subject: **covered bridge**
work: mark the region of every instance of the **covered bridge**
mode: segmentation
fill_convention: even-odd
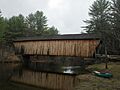
[[[99,37],[93,34],[70,34],[68,35],[63,35],[49,36],[33,37],[29,37],[19,38],[15,40],[14,39],[14,44],[16,51],[17,54],[30,55],[39,55],[56,56],[72,56],[87,57],[85,58],[89,57],[93,57],[93,56],[95,53],[96,49],[99,45],[100,44],[100,40]]]

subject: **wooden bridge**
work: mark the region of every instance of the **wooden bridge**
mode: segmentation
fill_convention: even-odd
[[[63,56],[71,56],[88,57],[93,57],[94,54],[96,49],[99,45],[100,44],[100,40],[97,36],[89,34],[75,34],[71,35],[62,35],[54,36],[50,36],[44,37],[46,36],[37,37],[21,38],[14,40],[14,45],[16,49],[16,51],[18,54],[31,55],[48,55],[46,56],[50,55]]]

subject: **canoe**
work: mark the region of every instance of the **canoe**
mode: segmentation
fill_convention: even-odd
[[[110,78],[114,76],[112,74],[108,72],[104,72],[104,73],[98,71],[94,71],[94,75],[97,76],[105,78]]]

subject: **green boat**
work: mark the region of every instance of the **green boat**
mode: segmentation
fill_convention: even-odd
[[[108,72],[104,72],[104,73],[98,71],[94,71],[95,76],[97,76],[105,78],[110,78],[114,76],[112,74]]]

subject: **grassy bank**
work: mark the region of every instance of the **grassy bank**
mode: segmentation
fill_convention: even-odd
[[[120,90],[120,63],[116,63],[118,62],[114,63],[109,63],[108,66],[108,70],[110,70],[112,72],[113,76],[114,77],[110,79],[102,78],[95,76],[91,73],[82,75],[80,75],[77,77],[81,80],[80,81],[79,85],[77,85],[76,90]],[[92,65],[87,68],[90,72],[94,71],[95,70],[104,70],[105,68],[105,64],[94,64],[96,65]]]

